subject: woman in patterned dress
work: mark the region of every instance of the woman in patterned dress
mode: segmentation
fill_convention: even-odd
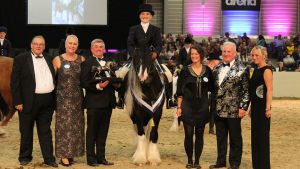
[[[84,141],[84,113],[82,108],[83,92],[80,86],[80,82],[81,62],[85,60],[83,57],[78,55],[75,53],[78,48],[78,38],[74,35],[69,35],[66,40],[65,46],[66,48],[66,53],[55,57],[53,60],[53,64],[57,74],[56,111],[55,138],[55,152],[57,157],[61,158],[60,164],[64,166],[70,166],[73,162],[73,157],[84,156],[84,150],[85,146]]]

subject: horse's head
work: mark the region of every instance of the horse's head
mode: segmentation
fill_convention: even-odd
[[[136,72],[138,76],[140,81],[143,83],[147,83],[149,76],[153,70],[154,69],[152,57],[152,53],[149,47],[144,47],[146,48],[137,48],[134,52],[132,57],[133,59],[133,64],[135,71]]]

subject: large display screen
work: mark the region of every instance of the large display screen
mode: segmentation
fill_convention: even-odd
[[[56,25],[107,25],[108,11],[107,12],[108,7],[107,0],[28,0],[28,24],[33,24]]]

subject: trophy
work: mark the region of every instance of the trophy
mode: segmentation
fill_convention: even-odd
[[[98,83],[99,82],[103,82],[108,80],[109,81],[113,83],[118,83],[122,81],[122,78],[120,78],[116,77],[115,71],[117,70],[117,64],[113,62],[108,62],[102,61],[99,66],[92,66],[91,72],[94,74],[94,78],[93,76],[94,81]]]

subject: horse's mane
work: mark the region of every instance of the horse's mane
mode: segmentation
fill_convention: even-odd
[[[131,93],[132,91],[130,90],[133,90],[136,94],[137,96],[141,98],[145,96],[144,95],[142,91],[141,86],[138,79],[137,72],[136,73],[135,68],[133,64],[132,66],[128,73],[128,83],[127,85],[131,87],[128,87],[126,93],[125,98],[126,110],[130,115],[134,107],[133,102],[133,97]]]

